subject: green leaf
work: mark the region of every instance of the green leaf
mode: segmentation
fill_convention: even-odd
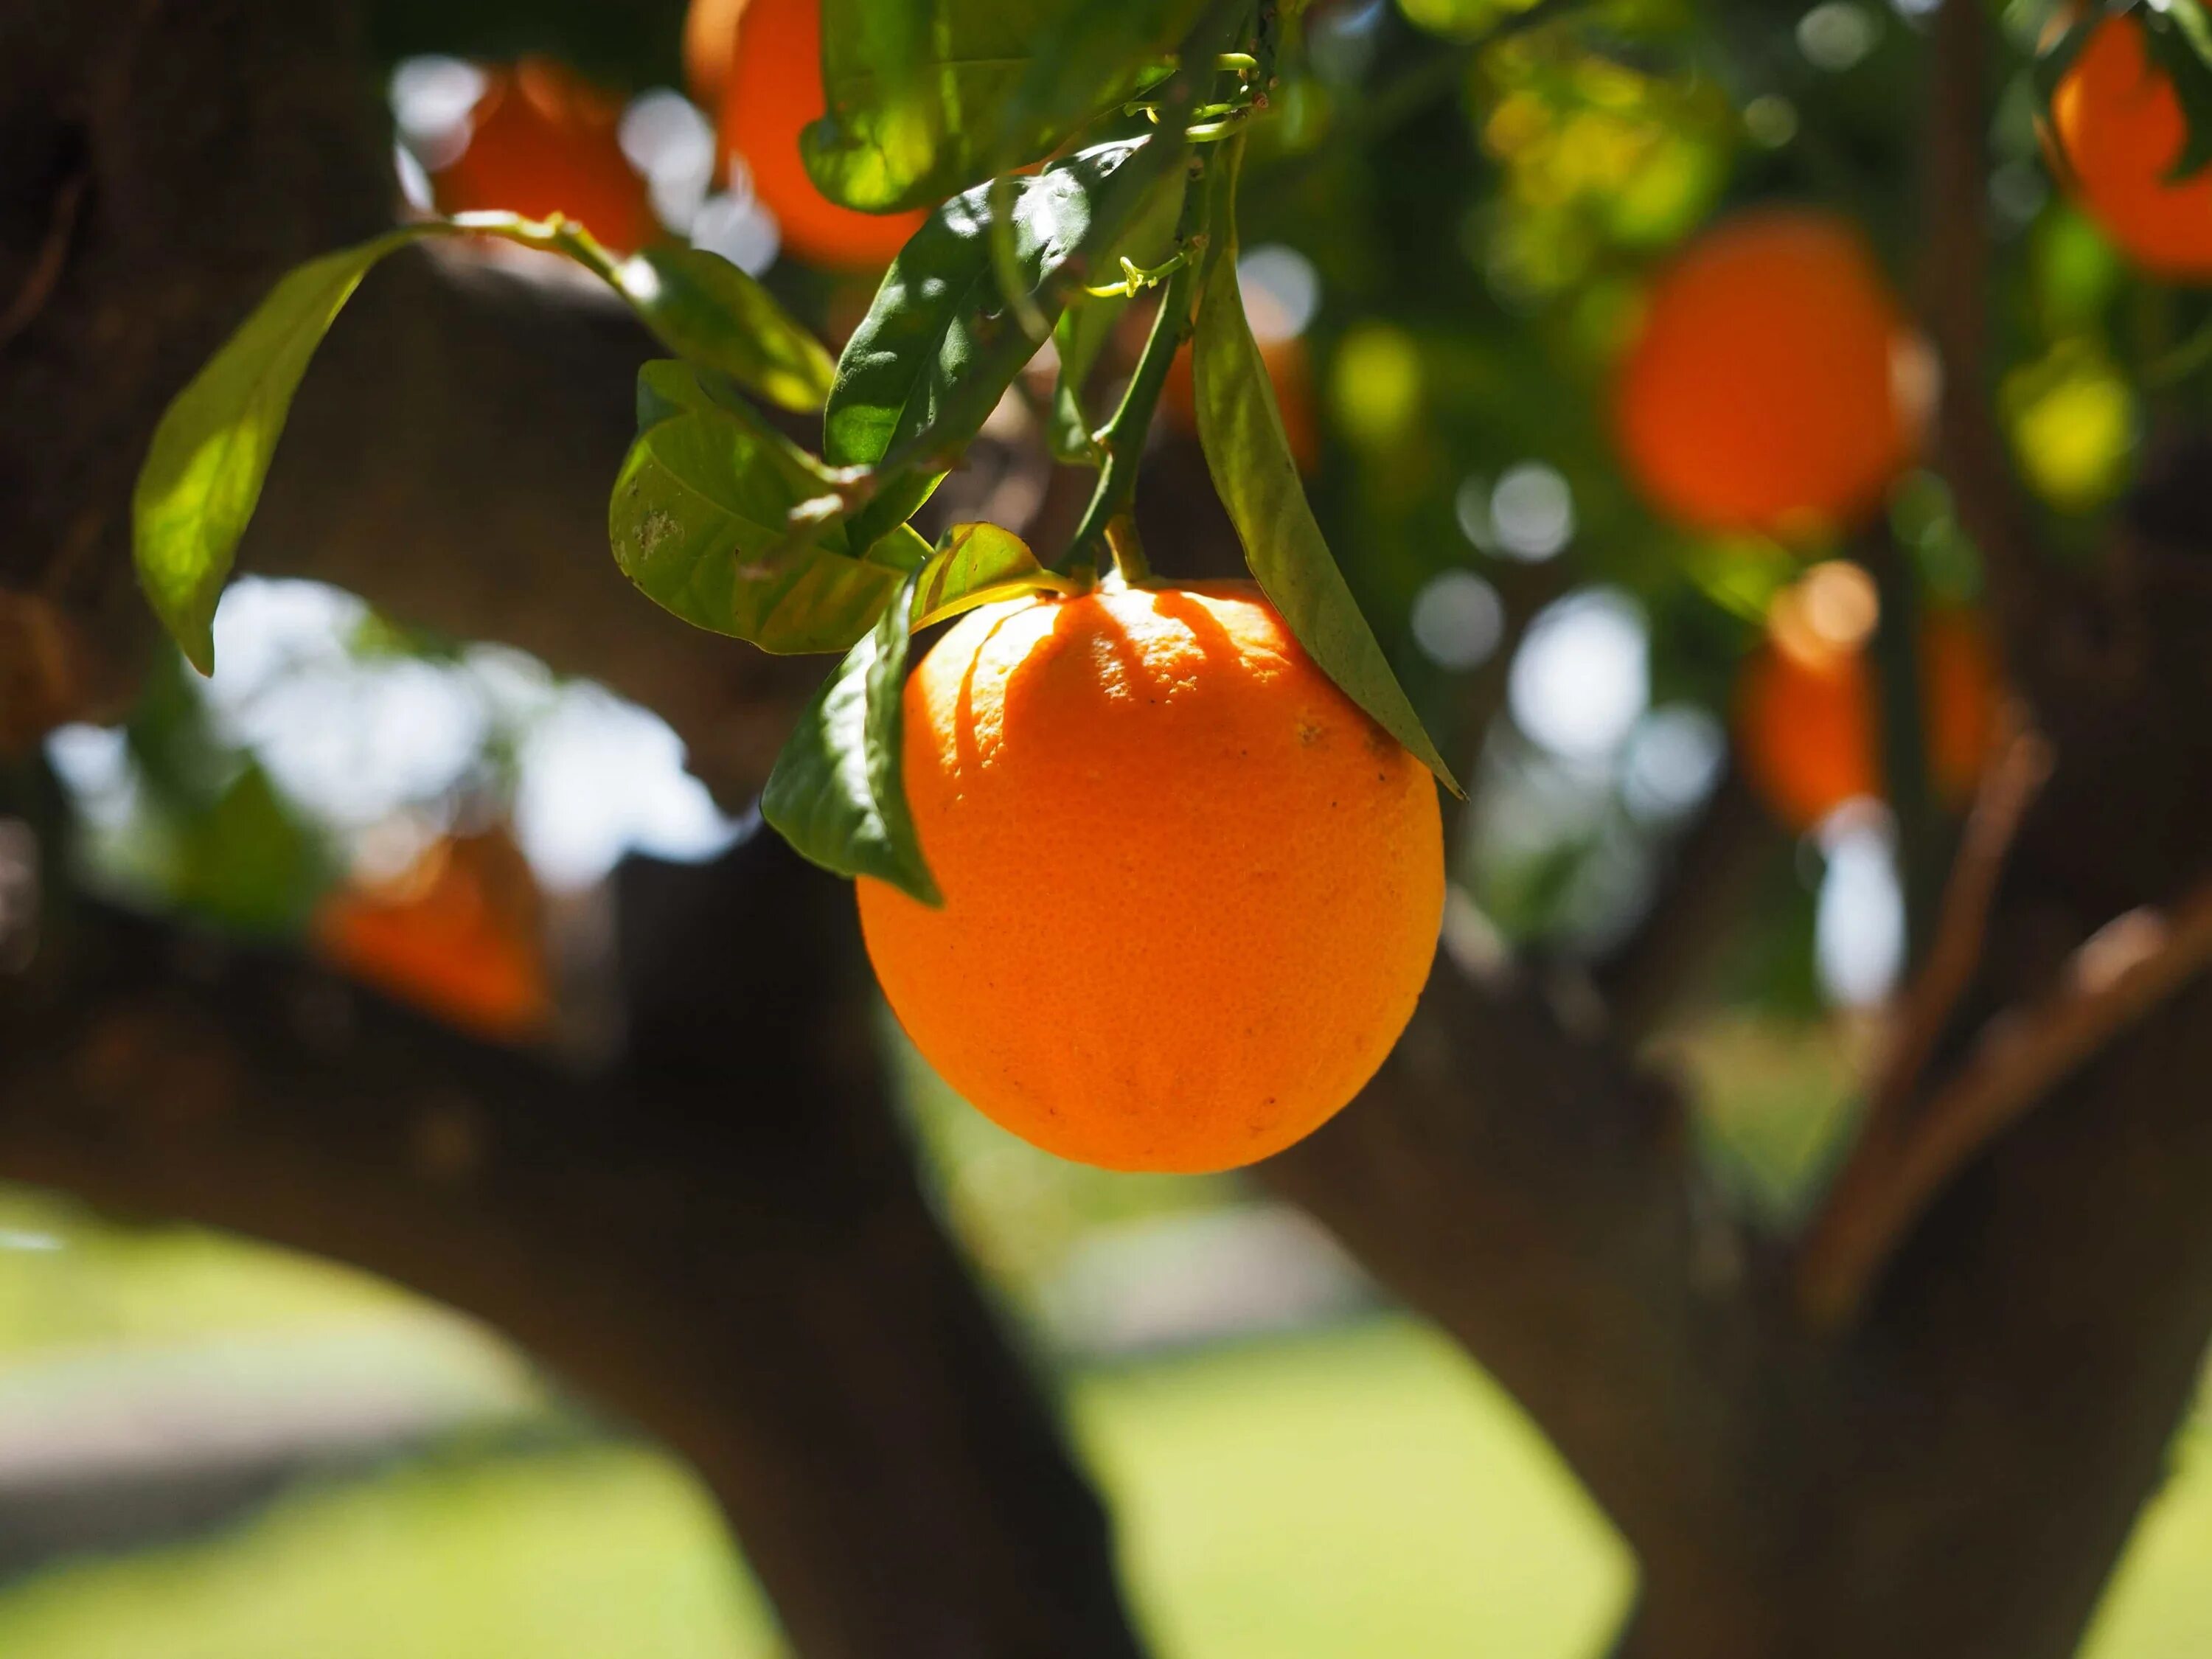
[[[2165,176],[2168,183],[2179,183],[2202,173],[2212,163],[2212,26],[2199,0],[2152,0],[2135,9],[2142,22],[2146,55],[2169,79],[2185,117],[2186,137],[2182,149]]]
[[[1056,459],[1071,462],[1095,462],[1091,434],[1099,424],[1085,399],[1085,391],[1115,330],[1133,301],[1131,296],[1073,295],[1056,324],[1054,337],[1059,368],[1047,436]],[[1107,285],[1121,257],[1146,270],[1162,264],[1174,246],[1176,225],[1185,191],[1186,176],[1179,170],[1159,180],[1127,231],[1115,245],[1104,248],[1097,264],[1099,286]]]
[[[1328,548],[1306,501],[1266,368],[1245,314],[1236,275],[1235,194],[1242,142],[1231,140],[1214,163],[1209,243],[1193,349],[1198,422],[1210,473],[1244,547],[1248,565],[1299,642],[1333,682],[1432,770],[1454,794],[1462,793],[1400,684]]]
[[[238,547],[254,510],[296,388],[318,344],[367,271],[378,259],[422,232],[410,228],[308,261],[289,273],[168,406],[155,431],[132,495],[134,556],[142,586],[156,613],[194,665],[205,673],[213,670],[212,618]]]
[[[759,283],[727,260],[705,249],[665,246],[640,252],[615,266],[614,283],[657,337],[684,359],[723,373],[781,407],[807,413],[822,408],[831,383],[835,364],[822,343],[790,317]]]
[[[844,349],[825,411],[823,457],[834,466],[873,466],[891,459],[894,473],[855,520],[855,535],[868,540],[912,514],[933,489],[944,457],[972,438],[1036,346],[1005,308],[990,251],[988,185],[955,198],[939,209],[894,260],[863,323]],[[1049,321],[1058,316],[1063,297],[1062,273],[1077,254],[1114,241],[1150,191],[1163,155],[1133,166],[1147,143],[1101,145],[1019,180],[1012,220],[1017,267],[1036,307]]]
[[[249,762],[207,810],[179,824],[173,865],[174,896],[182,906],[240,931],[265,935],[284,935],[300,929],[332,875],[323,849],[258,763]]]
[[[746,418],[706,398],[696,383],[655,365],[651,384],[641,376],[641,401],[657,400],[662,415],[638,435],[616,482],[610,502],[610,537],[617,563],[641,590],[669,611],[697,626],[750,641],[773,653],[843,650],[867,629],[896,590],[902,573],[893,563],[851,556],[846,527],[831,521],[803,539],[790,526],[791,509],[816,495],[815,480]]]
[[[1107,110],[1115,108],[1170,70],[1169,54],[1197,21],[1206,0],[1076,0],[1053,20],[1031,26],[1027,70],[999,110],[995,124],[997,149],[988,172],[1017,166],[1048,150]]]
[[[915,599],[915,629],[932,625],[981,605],[1040,588],[1062,589],[1067,580],[1042,568],[1026,543],[1011,532],[987,522],[957,526],[949,530],[921,574]]]
[[[907,803],[902,775],[902,698],[909,641],[908,621],[920,577],[910,573],[874,628],[857,642],[811,701],[776,762],[762,797],[762,816],[804,856],[840,875],[882,878],[926,904],[944,902],[924,858]]]
[[[1198,9],[1198,0],[823,0],[822,38],[825,113],[801,135],[801,155],[815,183],[832,199],[864,211],[885,212],[933,205],[951,194],[1049,155],[1162,70],[1160,59]]]

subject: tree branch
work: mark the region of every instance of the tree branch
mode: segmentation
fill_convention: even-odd
[[[1737,1528],[1751,1516],[1740,1436],[1756,1433],[1751,1366],[1759,1349],[1742,1240],[1698,1194],[1671,1098],[1601,1044],[1572,1036],[1527,985],[1480,981],[1443,952],[1408,1034],[1367,1092],[1320,1133],[1261,1166],[1265,1179],[1321,1218],[1387,1285],[1449,1328],[1524,1404],[1635,1548],[1662,1620],[1693,1617],[1712,1656],[1764,1654],[1753,1578],[1742,1570],[1759,1543]]]
[[[0,982],[0,1174],[76,1192],[111,1207],[235,1229],[365,1266],[478,1315],[524,1343],[603,1405],[644,1424],[696,1464],[727,1510],[797,1650],[816,1659],[1059,1654],[1131,1659],[1139,1647],[1118,1605],[1103,1516],[1071,1466],[1057,1431],[932,1218],[878,1080],[847,893],[761,836],[712,867],[633,871],[624,974],[633,1037],[625,1060],[606,1076],[570,1077],[530,1056],[475,1045],[289,959],[236,952],[166,926],[87,906],[58,918],[30,979]]]

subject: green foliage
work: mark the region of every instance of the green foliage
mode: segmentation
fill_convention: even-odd
[[[722,372],[773,403],[798,412],[820,410],[833,380],[834,362],[818,339],[793,319],[754,278],[715,252],[696,248],[658,247],[645,250],[614,268],[614,283],[663,343],[692,363]]]
[[[877,467],[881,476],[877,495],[856,521],[875,532],[908,516],[927,497],[952,453],[973,436],[1037,346],[1010,313],[992,260],[990,187],[983,185],[941,206],[896,258],[866,318],[842,355],[824,416],[824,457],[832,465]],[[1134,164],[1148,145],[1120,143],[1088,150],[1018,182],[1011,213],[1015,264],[1030,305],[1049,322],[1064,302],[1062,274],[1077,255],[1114,242],[1151,192],[1153,170]]]
[[[258,500],[294,395],[317,346],[368,269],[385,254],[410,239],[408,232],[398,232],[311,260],[288,275],[168,407],[155,434],[133,495],[134,554],[141,582],[157,614],[197,668],[210,672],[213,664],[212,622],[217,601]]]
[[[763,817],[803,855],[842,876],[875,876],[928,904],[943,902],[916,837],[902,781],[902,698],[913,601],[921,577],[908,574],[875,628],[855,644],[807,707],[771,773],[760,805]]]
[[[2201,0],[2148,0],[2135,8],[2143,24],[2147,56],[2169,77],[2185,118],[2186,139],[2166,175],[2172,181],[2182,181],[2212,167],[2212,27]]]
[[[134,552],[141,582],[155,611],[198,669],[213,670],[213,613],[258,497],[295,392],[318,344],[368,269],[388,252],[424,236],[478,233],[566,256],[607,282],[670,348],[793,409],[817,408],[828,386],[828,355],[750,277],[714,253],[692,249],[652,252],[618,264],[584,231],[559,220],[541,225],[500,212],[420,222],[308,262],[289,274],[168,407],[155,433],[133,495]]]
[[[1054,343],[1059,363],[1048,438],[1058,459],[1095,464],[1098,457],[1092,434],[1098,422],[1092,418],[1084,396],[1100,359],[1136,295],[1125,292],[1084,295],[1066,307],[1054,330]],[[1178,171],[1162,180],[1119,242],[1103,250],[1102,265],[1118,269],[1122,260],[1144,270],[1162,264],[1173,250],[1185,192],[1185,176]]]
[[[210,806],[179,825],[173,870],[174,898],[185,908],[238,932],[279,936],[298,933],[334,872],[260,765],[249,762]]]
[[[793,530],[789,519],[801,502],[821,495],[822,480],[802,455],[730,400],[720,400],[683,364],[659,362],[641,371],[641,431],[617,479],[610,504],[609,536],[620,568],[649,597],[687,622],[781,653],[840,650],[854,642],[880,614],[901,580],[900,541],[888,539],[884,556],[854,556],[847,528],[835,522]]]
[[[948,531],[921,574],[914,602],[913,629],[916,631],[951,618],[979,605],[1037,589],[1066,586],[1065,580],[1042,569],[1028,544],[1006,529],[986,522],[956,526]]]
[[[1058,149],[1137,87],[1198,9],[1192,0],[824,0],[823,72],[828,112],[806,130],[800,148],[808,170],[824,193],[848,206],[874,213],[931,206],[995,174],[1030,163]]]
[[[1233,140],[1218,164],[1203,289],[1199,306],[1193,356],[1200,434],[1214,482],[1237,532],[1254,574],[1303,646],[1331,679],[1458,794],[1460,787],[1397,680],[1308,506],[1267,369],[1245,313],[1236,274],[1235,193],[1240,152]]]

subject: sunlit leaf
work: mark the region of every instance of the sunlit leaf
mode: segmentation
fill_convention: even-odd
[[[990,177],[1048,155],[1162,70],[1160,59],[1198,9],[1197,0],[824,0],[823,73],[827,112],[802,135],[801,154],[816,184],[834,200],[862,210],[881,212],[928,206]]]
[[[762,816],[803,855],[841,876],[872,876],[890,883],[925,903],[943,902],[924,858],[908,810],[902,778],[902,696],[910,636],[908,621],[919,577],[909,574],[876,626],[858,641],[810,703],[774,767],[761,801]]]
[[[878,497],[855,520],[855,535],[870,539],[912,514],[933,488],[943,458],[971,439],[1036,347],[1004,304],[990,253],[988,186],[979,186],[942,205],[895,259],[867,315],[844,349],[825,412],[824,457],[833,466],[873,465],[902,453],[914,457],[909,477],[886,479]],[[1016,264],[1035,306],[1049,320],[1057,317],[1064,297],[1059,276],[1088,238],[1110,242],[1133,215],[1157,175],[1132,163],[1146,145],[1102,145],[1019,180],[1012,215]]]
[[[788,315],[763,287],[731,262],[708,250],[674,246],[647,249],[616,267],[617,285],[647,324],[666,345],[692,362],[720,371],[775,404],[801,412],[821,409],[831,384],[835,363],[821,343]]]
[[[1263,359],[1246,318],[1236,273],[1234,198],[1240,149],[1233,141],[1217,160],[1206,270],[1193,349],[1199,431],[1214,484],[1243,542],[1249,567],[1308,653],[1340,689],[1424,763],[1456,794],[1458,784],[1428,735],[1362,613],[1308,505]]]
[[[207,673],[213,668],[212,618],[240,542],[251,519],[300,380],[328,328],[372,264],[414,234],[403,230],[316,258],[289,272],[169,406],[157,427],[135,487],[132,503],[134,555],[140,581],[156,614],[196,667]]]
[[[921,574],[914,604],[915,629],[948,619],[974,607],[1026,591],[1065,586],[1066,580],[1043,569],[1025,542],[1008,530],[987,523],[957,525],[948,532]]]
[[[665,608],[696,625],[750,641],[773,653],[842,650],[866,632],[899,583],[900,571],[893,564],[852,556],[845,527],[830,523],[810,539],[797,539],[790,523],[791,510],[814,495],[814,480],[740,415],[708,401],[703,406],[672,405],[638,436],[616,483],[610,501],[610,537],[617,563],[640,588]],[[653,396],[684,395],[682,379],[663,372],[655,378]]]

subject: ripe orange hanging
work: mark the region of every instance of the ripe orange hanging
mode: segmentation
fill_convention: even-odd
[[[743,159],[757,197],[779,222],[784,247],[805,262],[830,268],[883,265],[892,258],[927,216],[918,211],[884,215],[861,213],[832,202],[817,190],[801,160],[799,135],[826,110],[822,82],[820,0],[694,0],[684,46],[694,96],[718,109],[721,155]],[[734,28],[734,41],[718,52],[712,36]]]
[[[2212,171],[2200,171],[2179,182],[2167,176],[2185,149],[2186,119],[2170,78],[2148,56],[2142,22],[2131,15],[2116,15],[2097,23],[2052,94],[2049,138],[2057,173],[2076,201],[2133,261],[2149,273],[2171,279],[2201,280],[2212,276]]]
[[[1079,598],[1011,601],[971,612],[939,642],[908,681],[904,700],[904,775],[921,844],[945,897],[939,910],[867,878],[857,884],[866,944],[891,1009],[945,1081],[1004,1127],[1064,1158],[1120,1170],[1212,1171],[1254,1162],[1307,1135],[1346,1103],[1379,1066],[1409,1018],[1434,953],[1444,896],[1440,814],[1431,775],[1320,672],[1254,586],[1230,582],[1190,589],[1102,589]]]
[[[537,888],[520,854],[506,834],[494,831],[441,841],[393,880],[343,890],[325,902],[313,921],[315,953],[343,972],[400,1001],[409,1002],[455,1025],[495,1039],[516,1040],[536,1032],[550,1014],[550,997],[541,946]]]
[[[1760,532],[1800,542],[1842,530],[1875,508],[1917,447],[1929,380],[1923,361],[1871,254],[1849,223],[1824,213],[1791,207],[1746,210],[1696,239],[1660,275],[1651,288],[1641,329],[1618,370],[1614,411],[1618,443],[1631,474],[1661,511],[1698,530]]]
[[[445,211],[506,210],[538,220],[560,213],[581,223],[610,250],[635,252],[659,234],[646,182],[623,154],[616,132],[620,111],[617,101],[550,59],[526,57],[509,70],[494,70],[476,106],[469,145],[433,180],[438,205]]]
[[[1736,690],[1736,725],[1743,765],[1754,787],[1780,817],[1794,828],[1807,830],[1849,799],[1882,795],[1878,693],[1865,653],[1875,620],[1872,582],[1855,566],[1822,565],[1776,601],[1767,639],[1745,665]],[[1919,657],[1926,760],[1937,797],[1954,807],[1969,798],[1985,763],[1996,721],[1998,674],[1986,637],[1972,613],[1954,611],[1932,613],[1922,626]]]

